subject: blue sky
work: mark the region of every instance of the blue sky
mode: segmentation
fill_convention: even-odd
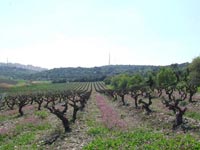
[[[148,65],[167,65],[175,63],[191,62],[193,58],[200,55],[200,48],[199,44],[200,38],[200,0],[119,0],[5,0],[0,2],[0,62],[6,62],[7,58],[11,62],[34,65],[48,68],[61,67],[78,67],[76,66],[89,67],[107,65],[109,52],[111,56],[111,64],[125,64]]]

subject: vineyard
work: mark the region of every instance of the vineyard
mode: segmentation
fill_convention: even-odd
[[[197,93],[192,97],[195,102],[183,101],[176,103],[175,96],[179,96],[179,99],[189,99],[188,95],[184,95],[184,92],[173,91],[171,97],[172,101],[168,101],[168,97],[172,89],[166,89],[166,93],[159,89],[135,87],[128,91],[121,91],[110,89],[102,82],[72,82],[68,83],[58,83],[54,84],[50,83],[29,85],[18,87],[13,87],[7,90],[1,91],[0,108],[0,150],[33,149],[98,149],[102,150],[107,149],[187,149],[200,149],[199,139],[200,141],[200,113],[199,106],[200,95]]]

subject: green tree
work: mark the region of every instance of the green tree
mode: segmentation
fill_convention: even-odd
[[[111,83],[112,87],[116,90],[127,90],[128,86],[129,80],[130,77],[128,75],[124,74],[115,76],[111,79]]]
[[[130,78],[128,75],[124,74],[120,75],[118,75],[112,78],[111,82],[111,86],[112,86],[115,91],[116,89],[117,95],[118,95],[120,96],[122,101],[123,105],[125,105],[124,96],[127,94],[128,90],[128,85]]]
[[[106,77],[104,80],[104,83],[107,85],[111,84],[111,79],[113,79],[109,76],[110,77]]]
[[[189,102],[192,102],[192,98],[193,96],[197,91],[198,86],[200,86],[200,56],[195,58],[194,58],[192,62],[189,66],[188,73],[189,73],[189,77],[187,79],[187,91],[190,95],[189,96]]]
[[[148,74],[146,81],[147,86],[151,87],[149,88],[153,90],[157,87],[156,74],[157,74],[154,70],[154,73],[152,70],[151,72],[148,72],[147,76]]]
[[[174,85],[177,81],[176,76],[171,68],[162,68],[158,73],[157,75],[157,79],[158,85],[162,87],[166,87]]]
[[[138,108],[138,98],[141,94],[142,96],[141,88],[144,84],[143,80],[144,82],[144,80],[142,76],[138,74],[135,75],[131,77],[130,78],[128,85],[131,92],[131,97],[134,99],[135,103],[135,107]]]
[[[143,84],[143,80],[144,80],[142,76],[140,74],[136,74],[136,75],[130,77],[129,80],[128,85],[129,89],[131,89],[135,87],[137,87]]]
[[[195,58],[194,58],[192,62],[189,66],[189,70],[190,72],[189,76],[191,84],[198,86],[200,86],[200,56]]]
[[[165,89],[166,94],[168,95],[169,99],[172,99],[172,95],[175,89],[175,85],[177,84],[177,79],[175,74],[173,70],[171,70],[173,69],[169,67],[167,68],[161,68],[157,75],[157,83],[159,88],[164,89]]]

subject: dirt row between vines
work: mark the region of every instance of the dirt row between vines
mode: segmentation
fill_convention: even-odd
[[[53,149],[61,149],[66,150],[64,149],[75,150],[80,150],[91,141],[93,140],[93,137],[88,134],[88,131],[91,127],[91,122],[100,122],[101,118],[101,116],[99,110],[96,105],[96,93],[97,92],[93,91],[90,98],[87,103],[85,108],[83,112],[80,112],[79,110],[76,122],[69,127],[71,127],[71,131],[70,133],[66,133],[65,135],[60,137],[56,142],[51,145],[45,147],[45,148],[50,150]],[[54,119],[56,119],[55,117]]]

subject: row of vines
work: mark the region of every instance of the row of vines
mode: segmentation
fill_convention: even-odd
[[[92,89],[92,83],[88,82],[84,83],[76,82],[75,83],[59,84],[47,84],[35,85],[23,87],[18,87],[10,89],[5,93],[1,93],[0,102],[0,111],[3,112],[9,110],[18,110],[18,117],[20,117],[24,116],[24,112],[23,109],[28,106],[32,105],[37,106],[37,110],[34,111],[42,111],[40,110],[45,109],[47,110],[54,115],[62,122],[64,129],[65,133],[70,131],[70,123],[69,118],[71,118],[71,122],[75,123],[76,119],[78,110],[79,111],[83,111],[87,102],[90,97]],[[68,111],[72,111],[72,116],[67,115]]]
[[[197,93],[197,87],[190,84],[186,85],[180,85],[180,84],[168,86],[152,86],[149,84],[143,84],[129,87],[118,88],[114,88],[108,89],[105,85],[105,84],[101,82],[97,84],[94,84],[95,89],[100,93],[107,95],[111,99],[116,100],[120,100],[123,106],[128,106],[127,99],[132,99],[135,109],[138,110],[142,109],[144,110],[146,115],[150,115],[153,111],[151,107],[155,99],[159,99],[162,104],[170,111],[174,114],[175,118],[172,128],[175,129],[184,123],[184,119],[183,117],[187,110],[187,104],[192,104],[195,108],[198,103],[200,98]],[[135,78],[138,78],[136,74]]]

